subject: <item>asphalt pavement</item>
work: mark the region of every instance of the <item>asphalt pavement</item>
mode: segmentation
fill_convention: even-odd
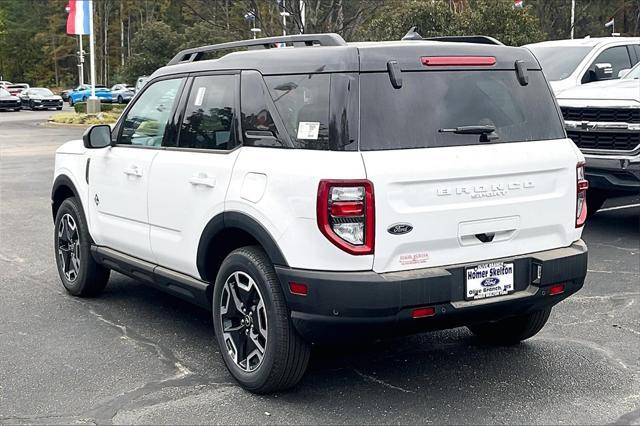
[[[518,346],[499,349],[483,346],[464,328],[349,346],[315,348],[308,373],[295,389],[270,396],[254,396],[235,385],[221,362],[209,313],[114,272],[105,293],[97,299],[78,299],[65,294],[54,264],[50,194],[55,149],[67,140],[80,137],[84,129],[47,126],[46,119],[52,112],[0,112],[0,423],[161,423],[360,424],[364,423],[549,424],[640,423],[640,198],[610,199],[604,211],[589,219],[583,236],[589,247],[589,271],[584,289],[555,308],[546,327],[537,336]]]

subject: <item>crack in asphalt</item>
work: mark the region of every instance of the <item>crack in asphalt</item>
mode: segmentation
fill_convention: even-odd
[[[640,336],[640,332],[632,328],[617,324],[613,324],[613,327],[616,328],[627,331]]]
[[[624,370],[629,370],[629,367],[610,350],[601,346],[594,342],[578,339],[554,337],[535,337],[531,340],[545,340],[555,342],[568,342],[577,344],[588,348],[596,352],[602,353],[610,365],[616,365],[620,367]]]
[[[390,384],[382,380],[367,374],[363,373],[356,369],[352,370],[359,376],[367,381],[375,383],[388,388],[406,393],[415,393],[415,392],[401,387]]]

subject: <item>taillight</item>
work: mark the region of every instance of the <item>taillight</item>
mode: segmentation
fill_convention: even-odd
[[[334,245],[347,252],[354,255],[365,255],[374,253],[375,222],[374,217],[375,216],[373,186],[369,180],[321,180],[318,188],[317,205],[317,217],[319,229]]]
[[[577,190],[576,213],[576,220],[575,227],[578,228],[583,226],[586,220],[587,216],[587,203],[586,194],[589,187],[589,183],[585,177],[584,161],[577,164],[577,170],[576,174],[577,182]]]

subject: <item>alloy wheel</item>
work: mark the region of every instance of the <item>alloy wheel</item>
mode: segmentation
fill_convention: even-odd
[[[58,226],[57,239],[58,255],[60,259],[60,267],[66,278],[70,282],[74,282],[78,276],[80,268],[80,237],[78,228],[75,220],[70,214],[66,213],[62,217]]]
[[[223,339],[229,356],[239,368],[247,372],[253,372],[261,365],[264,357],[268,338],[267,327],[267,314],[264,300],[256,282],[246,273],[238,271],[229,275],[223,287],[220,302],[220,316]]]

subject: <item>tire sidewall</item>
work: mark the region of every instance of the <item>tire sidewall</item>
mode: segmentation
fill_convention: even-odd
[[[86,284],[91,254],[90,249],[90,238],[84,215],[75,198],[70,198],[63,201],[57,212],[55,221],[54,234],[54,250],[57,269],[61,280],[65,288],[73,295],[80,295],[83,291]],[[78,229],[80,241],[80,264],[78,274],[76,280],[71,282],[67,279],[61,267],[61,261],[58,254],[58,229],[61,219],[66,214],[70,214],[76,223]]]
[[[274,299],[272,286],[267,284],[268,278],[263,270],[244,254],[236,251],[231,253],[222,264],[216,279],[212,301],[213,307],[213,319],[216,338],[218,342],[221,354],[229,371],[241,384],[250,389],[256,389],[260,387],[268,380],[275,361],[278,344],[285,338],[278,332],[282,329],[278,323],[282,320],[275,311],[273,300]],[[227,352],[222,332],[222,326],[219,306],[223,287],[227,279],[232,273],[239,271],[246,273],[256,282],[261,293],[267,311],[267,342],[262,363],[255,371],[248,373],[236,365]]]

